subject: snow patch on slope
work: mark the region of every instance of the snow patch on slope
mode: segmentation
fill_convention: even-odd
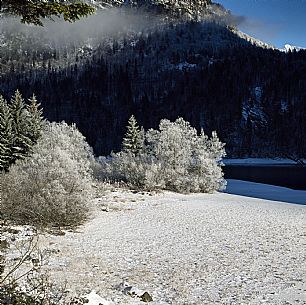
[[[197,68],[197,64],[192,64],[185,62],[181,63],[180,63],[176,65],[176,67],[177,69],[182,71],[185,70],[191,70]]]
[[[296,51],[305,50],[305,48],[300,47],[291,45],[289,44],[285,44],[284,48],[279,50],[285,52],[287,52],[285,53]]]

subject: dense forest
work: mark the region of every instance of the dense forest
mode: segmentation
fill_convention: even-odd
[[[31,96],[34,92],[42,104],[45,116],[52,121],[75,122],[94,149],[96,154],[108,154],[119,149],[128,119],[133,114],[144,128],[156,128],[162,118],[176,119],[179,115],[188,121],[199,130],[203,128],[208,135],[215,129],[223,142],[227,143],[226,148],[228,155],[237,157],[254,156],[283,156],[287,154],[306,157],[306,51],[302,50],[286,53],[276,49],[259,46],[256,42],[242,38],[232,27],[213,21],[172,20],[143,26],[138,30],[127,28],[111,35],[105,35],[79,42],[61,43],[41,35],[31,29],[25,31],[17,30],[12,32],[12,27],[2,27],[0,41],[5,47],[0,48],[0,91],[7,98],[12,95],[17,88],[26,96]]]

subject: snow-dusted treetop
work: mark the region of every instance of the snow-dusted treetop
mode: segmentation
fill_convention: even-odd
[[[282,51],[287,52],[297,51],[304,50],[306,49],[301,47],[291,45],[289,44],[285,44],[283,49],[279,49]]]
[[[166,13],[177,16],[186,15],[190,17],[194,17],[201,14],[206,9],[208,5],[212,4],[212,0],[92,0],[88,2],[98,7],[102,8],[126,6],[136,7],[140,7],[148,9],[156,10],[160,13]]]

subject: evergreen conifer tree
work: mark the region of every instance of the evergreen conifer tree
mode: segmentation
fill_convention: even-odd
[[[31,140],[33,145],[36,144],[36,143],[40,136],[44,120],[43,117],[43,112],[41,108],[40,107],[40,103],[38,103],[36,98],[34,94],[30,100],[29,98],[29,104],[27,105],[28,117],[28,123],[29,137]]]
[[[0,95],[0,170],[7,170],[11,164],[15,162],[18,159],[24,158],[32,149],[32,148],[37,142],[41,134],[44,122],[41,108],[34,95],[29,101],[29,105],[26,105],[18,89],[11,100],[10,104]]]
[[[7,170],[11,162],[12,158],[12,147],[13,141],[12,124],[12,120],[9,108],[6,100],[1,96],[0,97],[0,171],[5,170]]]
[[[128,121],[127,130],[127,131],[123,140],[123,144],[122,144],[124,153],[125,152],[130,152],[135,155],[139,154],[143,148],[144,138],[144,134],[143,130],[141,130],[133,114]]]
[[[20,92],[17,90],[15,94],[11,100],[10,109],[11,114],[12,118],[12,128],[14,136],[12,150],[12,157],[14,160],[19,159],[25,157],[28,152],[30,151],[33,144],[29,135],[30,134],[29,117],[28,112],[26,108],[26,104],[25,104]]]

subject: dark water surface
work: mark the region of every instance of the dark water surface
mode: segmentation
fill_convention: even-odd
[[[306,190],[306,166],[286,165],[227,165],[223,168],[225,175],[225,179],[233,179],[249,181],[280,186],[298,190]]]

